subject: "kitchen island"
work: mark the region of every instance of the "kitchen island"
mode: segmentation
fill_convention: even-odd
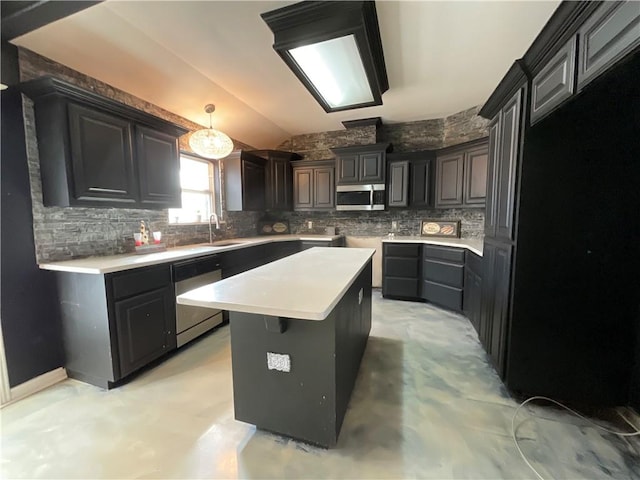
[[[224,280],[188,292],[177,297],[177,303],[230,310],[231,345],[235,417],[263,429],[325,447],[335,447],[367,341],[371,325],[371,259],[375,250],[365,248],[341,249],[316,247]]]

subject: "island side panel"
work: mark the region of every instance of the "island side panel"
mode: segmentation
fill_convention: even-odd
[[[326,447],[335,445],[337,438],[335,396],[336,381],[335,376],[335,317],[332,313],[325,321],[315,321],[295,319],[286,319],[286,330],[281,333],[267,331],[264,315],[231,312],[230,323],[235,419],[253,424],[260,428]],[[267,352],[290,355],[290,372],[269,370],[267,366]]]
[[[336,317],[336,413],[337,431],[340,431],[357,377],[360,365],[368,339],[371,326],[372,263],[370,259],[367,265],[359,275],[334,310]]]

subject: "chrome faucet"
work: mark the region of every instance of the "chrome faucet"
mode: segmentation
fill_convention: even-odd
[[[215,226],[217,230],[221,227],[220,226],[219,220],[217,214],[214,213],[210,215],[209,220],[209,243],[213,243],[213,240],[215,236],[212,229],[212,223],[215,222]]]

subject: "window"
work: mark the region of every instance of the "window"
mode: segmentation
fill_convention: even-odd
[[[182,207],[178,209],[174,208],[169,209],[169,224],[178,224],[208,222],[209,216],[215,212],[214,168],[214,164],[206,160],[199,159],[185,154],[181,154],[180,163],[180,175]]]

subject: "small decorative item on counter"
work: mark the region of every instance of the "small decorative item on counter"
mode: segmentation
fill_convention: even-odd
[[[423,220],[421,227],[421,236],[442,237],[460,238],[461,228],[460,230],[461,221],[426,220]]]
[[[161,232],[153,232],[153,236],[154,244],[159,244],[161,240]]]
[[[140,233],[134,233],[135,245],[135,254],[142,254],[160,252],[166,250],[166,245],[161,242],[161,232],[152,232],[153,244],[149,244],[149,229],[142,220],[140,223]]]
[[[289,224],[288,220],[277,220],[271,219],[267,220],[263,219],[258,221],[258,235],[267,235],[288,234],[290,233]]]
[[[140,233],[134,233],[134,238],[135,246],[141,246],[142,244],[142,234]]]

